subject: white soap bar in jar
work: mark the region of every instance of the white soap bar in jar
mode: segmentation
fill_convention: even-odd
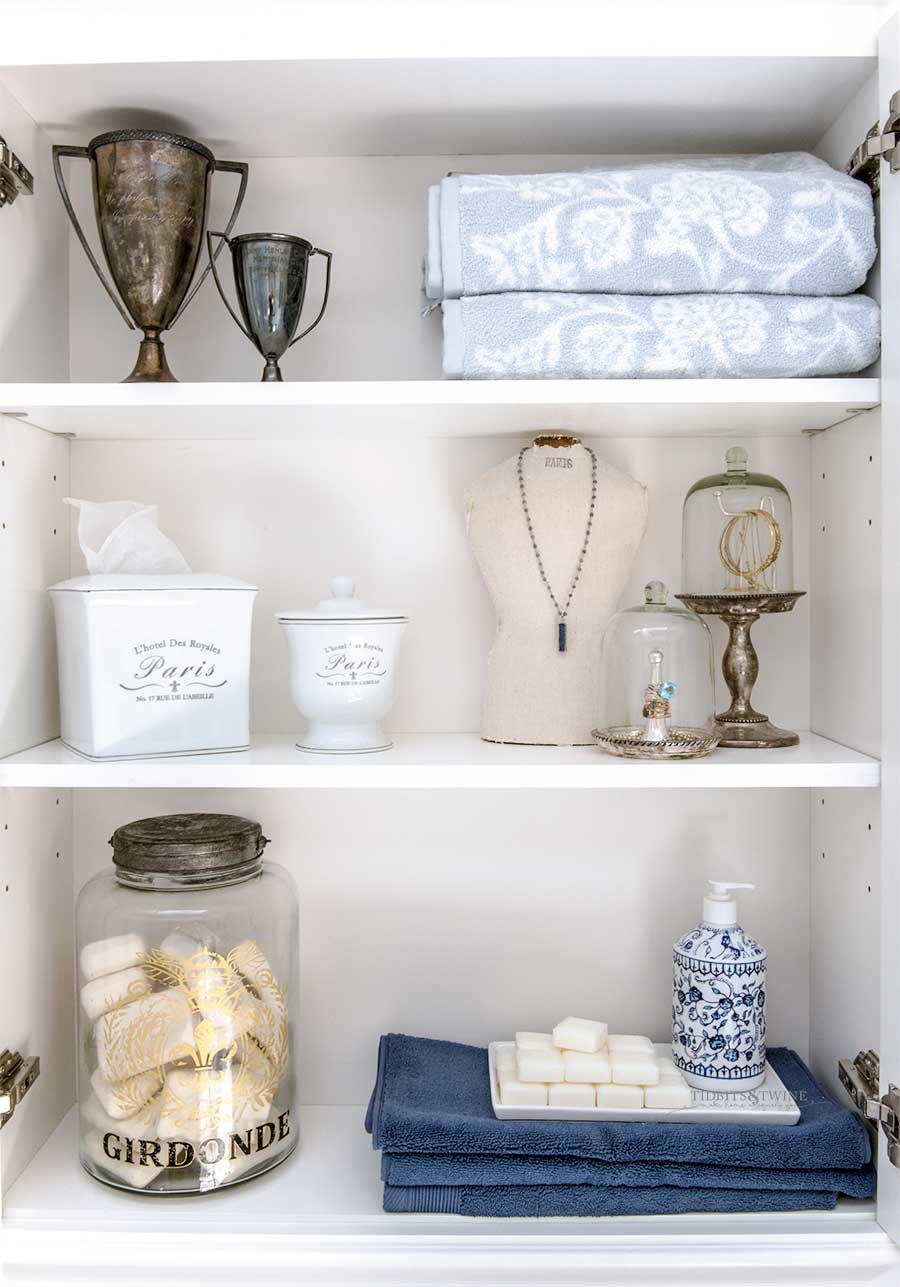
[[[235,1061],[220,1073],[212,1076],[203,1071],[184,1068],[174,1069],[168,1073],[161,1096],[162,1110],[159,1117],[158,1132],[160,1139],[169,1140],[185,1139],[195,1145],[207,1139],[218,1137],[226,1139],[234,1132],[250,1130],[268,1120],[272,1105],[272,1092],[267,1090],[256,1073]]]
[[[91,1074],[90,1085],[104,1111],[112,1118],[121,1120],[134,1116],[159,1092],[163,1084],[163,1077],[154,1069],[117,1082],[111,1082],[105,1078],[98,1067]]]
[[[183,969],[192,958],[203,951],[203,945],[195,938],[186,934],[179,930],[173,930],[161,941],[159,950],[164,955],[170,957]]]
[[[125,933],[89,943],[82,947],[79,958],[82,975],[86,981],[90,981],[140,964],[144,958],[147,950],[145,940],[141,935],[134,933]]]
[[[160,1107],[160,1096],[156,1095],[132,1116],[121,1118],[112,1117],[105,1110],[96,1094],[92,1091],[86,1100],[80,1104],[80,1111],[83,1118],[102,1134],[111,1132],[132,1137],[153,1137],[156,1133]]]
[[[126,1187],[144,1189],[155,1179],[162,1174],[162,1168],[151,1161],[154,1142],[158,1150],[160,1146],[158,1141],[145,1141],[143,1164],[139,1145],[136,1153],[132,1137],[115,1138],[90,1127],[82,1133],[82,1146],[85,1154],[101,1171],[110,1173]]]
[[[280,1113],[276,1108],[271,1119],[254,1128],[254,1150],[244,1153],[242,1145],[247,1148],[246,1141],[231,1141],[228,1151],[217,1161],[210,1160],[214,1156],[218,1156],[218,1148],[214,1143],[201,1150],[197,1159],[200,1174],[199,1191],[208,1191],[227,1183],[233,1183],[254,1166],[259,1164],[260,1148],[265,1149],[264,1156],[272,1162],[292,1144],[293,1127],[288,1110]]]
[[[112,974],[103,975],[84,984],[80,994],[81,1003],[89,1021],[94,1022],[107,1012],[150,993],[153,987],[143,970],[138,967],[132,967]]]
[[[107,1081],[119,1082],[178,1059],[188,1057],[194,1048],[194,1033],[189,1002],[180,990],[172,988],[148,996],[111,1011],[99,1019],[94,1028],[98,1065]]]

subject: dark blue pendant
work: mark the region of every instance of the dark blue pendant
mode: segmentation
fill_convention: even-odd
[[[560,621],[558,624],[558,651],[562,653],[566,652],[567,634],[567,629],[565,621]]]

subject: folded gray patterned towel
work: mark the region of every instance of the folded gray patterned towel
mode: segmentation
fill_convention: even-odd
[[[533,175],[455,175],[430,189],[425,291],[430,299],[524,291],[648,294],[741,293],[841,295],[860,288],[876,255],[872,196],[867,186],[806,153],[787,153],[759,156],[668,159],[662,162],[628,162],[582,171]]]
[[[878,357],[880,342],[880,310],[875,300],[860,294],[838,297],[803,297],[754,294],[635,295],[631,296],[558,293],[514,293],[465,297],[443,303],[445,376],[468,379],[513,378],[769,378],[847,375],[865,368]]]

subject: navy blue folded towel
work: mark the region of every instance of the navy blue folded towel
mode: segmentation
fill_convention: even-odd
[[[836,1201],[835,1193],[808,1191],[764,1191],[724,1189],[689,1189],[663,1186],[621,1190],[592,1186],[388,1186],[384,1190],[384,1211],[400,1213],[441,1213],[475,1217],[591,1217],[629,1215],[670,1215],[693,1212],[763,1212],[831,1209]]]
[[[375,1148],[383,1150],[382,1177],[386,1182],[385,1210],[456,1212],[473,1215],[595,1215],[673,1213],[679,1211],[791,1210],[833,1206],[838,1194],[868,1198],[875,1188],[868,1134],[854,1111],[839,1107],[818,1084],[796,1053],[784,1048],[769,1050],[770,1061],[801,1107],[801,1119],[795,1126],[601,1122],[497,1121],[492,1112],[486,1050],[458,1044],[389,1033],[380,1041],[377,1078],[366,1120]]]
[[[638,1189],[660,1186],[699,1189],[746,1189],[768,1191],[827,1191],[858,1198],[871,1197],[874,1190],[874,1170],[870,1165],[857,1168],[801,1168],[710,1166],[703,1163],[611,1162],[565,1158],[500,1157],[383,1153],[380,1178],[388,1185],[406,1187],[464,1186],[475,1189],[490,1186],[595,1186]]]

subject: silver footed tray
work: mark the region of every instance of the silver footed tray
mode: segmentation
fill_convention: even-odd
[[[592,730],[592,735],[601,748],[611,754],[626,758],[645,759],[675,759],[698,758],[708,754],[719,744],[719,734],[702,729],[669,727],[663,739],[653,740],[647,737],[646,727],[627,726]]]

